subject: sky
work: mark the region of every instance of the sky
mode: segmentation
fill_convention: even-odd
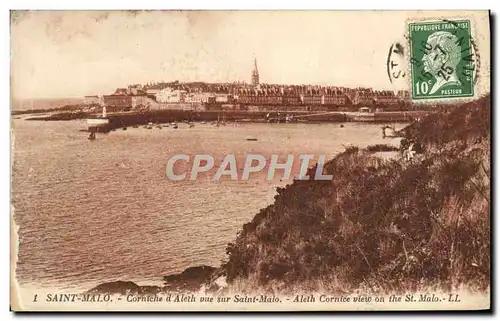
[[[389,81],[386,68],[388,52],[392,43],[404,40],[409,14],[404,12],[343,11],[88,11],[16,11],[11,14],[11,92],[14,98],[40,98],[79,97],[92,94],[108,94],[118,87],[125,87],[129,84],[162,81],[196,81],[215,82],[250,81],[254,56],[257,60],[261,82],[284,84],[325,84],[352,87],[372,87],[376,89],[397,89]]]

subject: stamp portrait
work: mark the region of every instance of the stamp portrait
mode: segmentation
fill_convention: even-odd
[[[474,96],[474,64],[473,41],[471,37],[471,25],[469,20],[444,21],[409,23],[411,78],[411,90],[413,99],[450,98]]]

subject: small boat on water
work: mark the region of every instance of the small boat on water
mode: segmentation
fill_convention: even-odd
[[[162,129],[162,127],[159,123],[158,125],[157,123],[156,128],[161,129]]]
[[[151,122],[149,122],[147,126],[147,129],[152,129],[153,127],[153,123]]]
[[[258,139],[256,138],[246,138],[247,141],[258,141]]]
[[[138,128],[138,125],[134,125],[131,127],[135,128]]]
[[[206,122],[205,121],[201,121],[201,124],[206,124]]]
[[[191,128],[195,127],[195,124],[191,122],[189,124],[189,128]]]
[[[95,140],[96,138],[95,132],[93,131],[91,132],[90,133],[88,137],[88,140]]]
[[[178,127],[178,125],[176,124],[172,127],[175,129],[179,128]]]
[[[384,138],[388,138],[399,137],[399,135],[396,130],[394,125],[392,126],[387,125],[382,127],[382,137]]]
[[[127,127],[123,127],[123,130],[127,130]]]

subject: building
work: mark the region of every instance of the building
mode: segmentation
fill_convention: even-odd
[[[123,108],[127,108],[132,107],[132,101],[131,96],[127,95],[115,94],[111,94],[113,95],[103,95],[103,101],[102,105],[106,107],[113,107],[118,109]]]
[[[117,88],[114,93],[113,95],[128,95],[129,93],[127,89],[125,88]]]
[[[258,71],[256,58],[254,58],[254,69],[253,69],[251,78],[251,82],[254,87],[258,87],[259,85],[259,75]]]
[[[162,103],[183,103],[185,102],[186,92],[185,90],[172,90],[169,88],[165,88],[156,94],[156,101]]]
[[[356,90],[354,94],[352,100],[353,105],[365,105],[372,106],[374,103],[375,99],[375,95],[372,91],[360,90]]]
[[[376,104],[383,105],[391,105],[396,104],[398,103],[400,99],[397,97],[393,95],[378,95],[380,96],[376,96],[375,99]]]
[[[213,93],[190,93],[186,94],[185,98],[185,102],[188,103],[200,104],[203,103],[215,103],[216,101],[216,97]]]
[[[155,88],[153,89],[147,89],[146,91],[146,95],[154,99],[156,99],[156,95],[162,90]]]
[[[222,103],[224,104],[229,103],[234,103],[233,96],[229,94],[216,94],[215,97],[215,102],[218,103]]]
[[[290,95],[291,96],[284,95],[282,99],[282,103],[285,105],[302,105],[302,102],[300,96]]]
[[[132,95],[131,98],[131,104],[132,108],[137,109],[154,109],[156,108],[158,104],[157,105],[156,101],[145,95]]]
[[[84,96],[84,104],[86,105],[90,105],[99,104],[99,97],[96,95],[92,95],[88,96]]]
[[[323,102],[324,96],[318,95],[301,95],[301,100],[303,104],[308,105],[319,105],[323,104]]]
[[[130,85],[127,90],[129,95],[141,95],[145,94],[145,90],[144,92],[142,85],[138,84],[134,85]]]
[[[342,94],[338,94],[336,95],[326,95],[322,96],[322,104],[325,105],[333,105],[342,106],[346,105],[347,101],[346,96]]]
[[[239,103],[244,104],[272,105],[281,105],[283,102],[283,97],[280,95],[240,95],[233,98]]]
[[[407,90],[399,90],[398,92],[397,90],[396,96],[400,98],[402,100],[406,100],[410,99],[410,92]]]

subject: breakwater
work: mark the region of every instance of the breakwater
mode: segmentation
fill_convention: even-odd
[[[368,113],[350,112],[324,112],[316,113],[301,111],[275,111],[271,112],[265,111],[251,111],[237,110],[219,111],[165,110],[154,110],[152,111],[143,111],[121,112],[108,114],[109,124],[102,129],[106,131],[112,130],[118,128],[151,123],[163,123],[187,121],[193,122],[206,121],[247,122],[285,122],[286,115],[294,122],[375,122],[381,123],[394,122],[410,122],[420,118],[429,113],[424,111],[405,111],[383,112]],[[94,113],[80,112],[63,112],[49,115],[27,118],[27,120],[36,120],[53,121],[83,119],[98,115]]]

